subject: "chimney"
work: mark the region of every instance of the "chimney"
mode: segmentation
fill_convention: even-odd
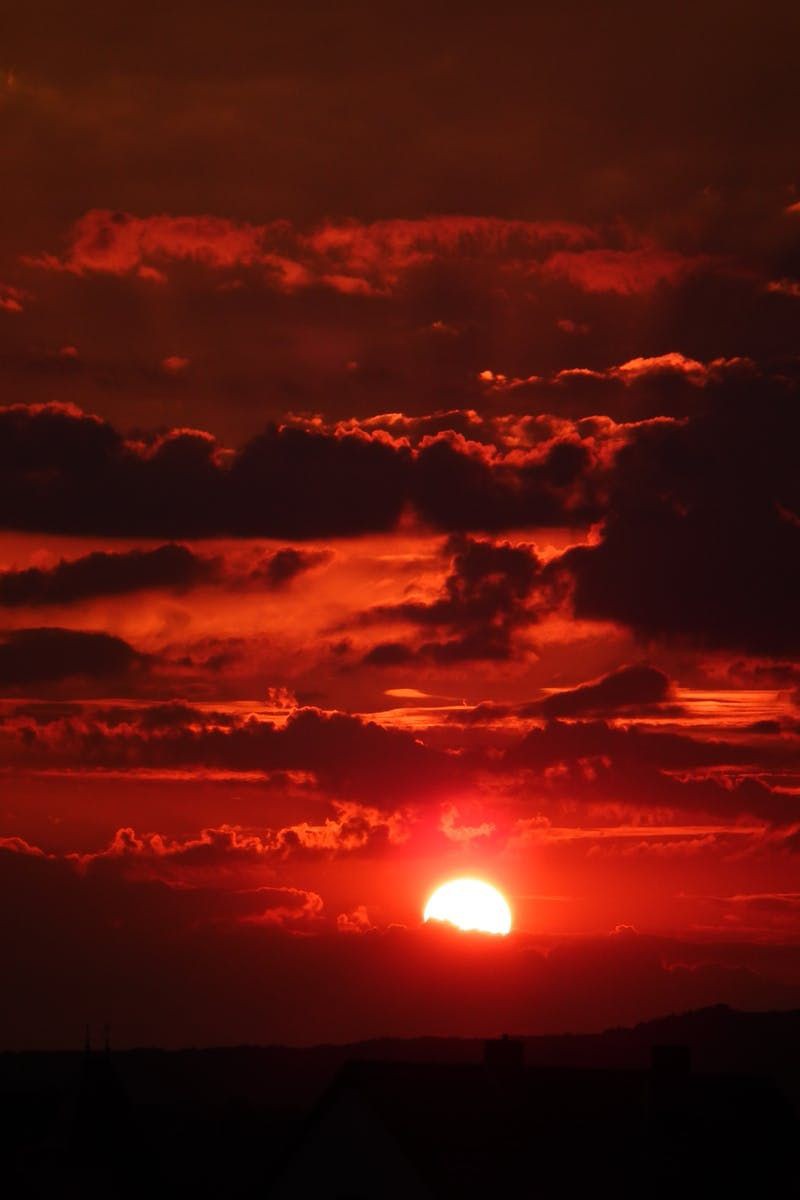
[[[484,1065],[493,1070],[508,1073],[515,1073],[521,1071],[524,1065],[524,1043],[521,1039],[513,1038],[506,1034],[499,1038],[486,1040],[484,1044]]]

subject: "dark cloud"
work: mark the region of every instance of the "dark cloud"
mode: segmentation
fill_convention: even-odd
[[[550,695],[541,703],[541,711],[547,718],[557,718],[646,711],[654,706],[660,707],[672,697],[672,686],[668,676],[657,668],[643,664],[622,667],[594,682]]]
[[[139,711],[133,711],[129,708],[106,709],[94,712],[94,719],[106,726],[137,724],[144,729],[162,729],[209,726],[230,727],[236,724],[236,717],[228,712],[197,708],[180,701],[172,701],[165,703],[148,705]]]
[[[76,533],[310,536],[343,535],[394,528],[409,505],[434,526],[456,529],[579,523],[603,515],[602,539],[570,551],[540,575],[542,584],[574,581],[575,615],[622,623],[643,636],[680,636],[708,645],[778,656],[797,650],[793,616],[799,599],[794,568],[800,546],[800,506],[793,452],[797,407],[793,391],[773,379],[737,384],[688,420],[656,420],[626,428],[596,420],[565,427],[521,423],[514,431],[527,441],[526,450],[512,452],[499,425],[494,429],[503,451],[450,433],[422,439],[416,449],[376,428],[320,428],[298,422],[271,429],[231,456],[205,434],[180,429],[149,442],[125,440],[103,421],[59,407],[3,409],[3,505],[7,527]],[[397,613],[418,624],[446,626],[448,606],[457,632],[452,645],[430,643],[430,658],[506,656],[514,617],[496,583],[487,582],[474,597],[464,591],[430,607],[408,605]],[[153,558],[127,559],[133,575],[150,566],[192,575],[186,551],[166,547]],[[81,589],[78,566],[64,567],[48,586],[39,575],[7,583],[9,590]],[[297,556],[285,553],[266,569],[268,584],[300,565]],[[94,558],[79,571],[112,575],[124,562]],[[484,605],[495,605],[491,617],[473,615]],[[762,619],[766,597],[771,619]]]
[[[550,694],[543,699],[514,704],[487,702],[449,714],[453,723],[478,724],[495,722],[510,718],[556,721],[562,718],[581,717],[666,715],[679,716],[684,710],[675,700],[673,683],[664,672],[645,663],[619,667],[598,680]]]
[[[216,565],[212,560],[200,558],[185,546],[171,544],[152,550],[134,550],[123,552],[97,551],[75,560],[63,560],[51,568],[32,567],[27,569],[0,572],[0,605],[12,607],[69,604],[99,596],[122,595],[144,590],[161,588],[183,590],[215,578]]]
[[[407,665],[415,661],[417,652],[409,646],[400,642],[383,642],[375,645],[363,656],[362,663],[367,666],[384,667],[394,667]]]
[[[622,728],[603,720],[581,721],[552,720],[527,732],[519,743],[509,749],[506,756],[509,763],[544,769],[559,763],[578,763],[582,760],[605,759],[620,764],[640,763],[671,770],[684,770],[728,763],[747,763],[754,753],[749,745],[724,739],[715,740],[672,731],[655,731],[637,726]]]
[[[409,623],[437,633],[437,640],[425,640],[413,649],[397,642],[382,643],[372,648],[362,661],[372,666],[396,666],[416,657],[443,665],[472,660],[506,660],[512,655],[514,633],[537,618],[531,602],[541,578],[541,565],[530,545],[482,541],[466,537],[455,537],[443,548],[451,566],[439,598],[429,603],[412,601],[393,606],[376,607],[364,615],[364,622],[393,622]]]
[[[347,714],[309,709],[294,710],[283,724],[178,704],[106,707],[88,705],[80,712],[45,711],[42,718],[22,707],[5,718],[1,746],[4,759],[20,769],[189,772],[200,778],[212,772],[266,776],[294,772],[309,776],[330,800],[353,801],[383,814],[406,807],[428,811],[460,790],[504,787],[507,808],[523,818],[533,810],[575,812],[597,806],[642,812],[700,813],[729,824],[746,815],[777,826],[798,821],[796,796],[781,787],[781,775],[797,762],[797,738],[788,735],[765,743],[763,733],[717,738],[635,727],[620,728],[603,721],[555,721],[504,740],[505,751],[489,750],[479,739],[459,743],[459,753],[448,748],[448,740],[428,734],[424,740],[404,730],[389,728]],[[264,841],[263,852],[299,850],[312,845],[328,850],[341,835],[329,827],[330,843],[296,829]],[[339,819],[339,829],[360,829],[364,811]],[[386,837],[375,818],[368,817],[368,843]],[[496,721],[516,713],[494,708],[482,717]]]
[[[42,726],[22,716],[9,733],[16,746],[15,755],[20,765],[48,764],[95,769],[225,770],[235,772],[299,771],[312,773],[329,792],[346,798],[351,796],[382,809],[413,800],[428,804],[460,776],[458,760],[439,749],[430,748],[404,730],[392,729],[341,712],[325,712],[312,708],[293,710],[283,724],[254,718],[236,719],[182,705],[158,705],[142,708],[102,710]]]
[[[563,797],[582,804],[622,805],[635,812],[666,810],[676,813],[697,813],[730,823],[745,815],[777,826],[796,823],[798,810],[795,797],[747,772],[747,764],[753,759],[753,747],[736,741],[714,741],[672,733],[656,733],[636,728],[618,729],[602,721],[569,723],[557,721],[531,731],[505,753],[505,769],[532,769],[553,798]],[[783,747],[783,761],[788,765],[798,753],[795,740]],[[713,774],[714,767],[727,767],[730,773]],[[735,771],[735,763],[743,764],[741,772]]]
[[[795,614],[800,604],[800,489],[795,450],[799,432],[796,401],[764,385],[752,395],[743,394],[687,422],[655,424],[642,430],[618,455],[602,538],[597,545],[570,550],[561,561],[575,581],[574,603],[577,616],[620,622],[644,636],[679,637],[708,646],[733,648],[755,655],[792,656],[800,651]]]
[[[481,400],[474,376],[487,369],[521,380],[677,351],[704,360],[745,355],[774,359],[794,353],[800,319],[796,177],[791,52],[799,23],[789,4],[776,5],[767,22],[751,0],[731,12],[718,0],[674,13],[656,37],[632,0],[615,3],[601,16],[575,3],[536,13],[507,0],[493,14],[474,5],[454,22],[448,5],[382,5],[371,14],[356,0],[331,13],[305,2],[290,14],[239,0],[225,30],[204,10],[187,17],[175,0],[151,23],[125,3],[111,16],[92,0],[68,10],[50,0],[35,21],[21,18],[8,33],[1,119],[12,187],[2,198],[3,298],[23,309],[3,311],[1,366],[13,394],[24,400],[69,399],[114,417],[121,425],[157,423],[176,409],[237,439],[288,408],[343,416]],[[620,388],[592,413],[635,404],[634,391]],[[551,46],[551,58],[530,71],[532,45]],[[562,403],[579,412],[577,383],[561,389]],[[189,367],[170,376],[159,364],[189,359]],[[691,412],[692,394],[684,388],[674,402]],[[154,86],[140,87],[143,62]]]
[[[145,442],[125,439],[107,423],[68,407],[48,406],[35,408],[15,407],[0,410],[2,486],[0,492],[5,528],[48,530],[52,532],[140,536],[206,536],[218,534],[284,537],[338,536],[393,529],[407,505],[414,505],[425,520],[444,529],[497,529],[508,525],[565,524],[597,516],[593,477],[598,468],[594,438],[584,444],[573,429],[552,433],[549,440],[516,462],[446,435],[411,451],[405,441],[358,428],[329,430],[298,422],[268,429],[233,455],[223,452],[210,435],[193,430],[176,430]]]
[[[383,5],[379,14],[352,0],[332,16],[316,3],[303,3],[292,15],[239,0],[224,31],[207,11],[197,11],[189,32],[183,6],[173,1],[152,21],[142,21],[129,3],[110,15],[92,0],[71,9],[71,19],[53,2],[42,7],[42,22],[20,20],[10,32],[7,54],[20,78],[12,109],[33,147],[12,124],[14,162],[27,164],[36,186],[8,207],[30,227],[44,224],[43,182],[53,180],[55,151],[76,126],[83,135],[72,159],[58,164],[57,214],[63,221],[102,196],[159,214],[195,200],[196,212],[234,212],[250,219],[267,194],[275,211],[296,213],[304,223],[338,211],[366,214],[445,212],[567,212],[571,217],[642,214],[655,225],[691,203],[701,213],[733,195],[743,216],[753,212],[755,179],[766,192],[793,180],[791,47],[798,33],[796,16],[788,6],[777,6],[766,23],[750,0],[734,16],[717,0],[678,12],[656,41],[636,5],[615,2],[601,18],[574,3],[535,14],[506,1],[492,16],[478,6],[465,10],[455,25],[448,4]],[[161,86],[157,96],[138,93],[123,106],[111,148],[96,113],[110,113],[115,81],[137,79],[144,61]],[[552,46],[553,57],[532,75],[529,55],[531,44]],[[162,117],[164,145],[153,143],[154,115]],[[386,130],[391,130],[399,152],[395,158],[386,151]],[[222,124],[211,117],[225,106],[229,116]],[[113,47],[115,73],[108,70],[107,48]],[[673,71],[681,63],[680,87]]]
[[[2,510],[6,528],[41,529],[64,533],[94,533],[165,536],[214,532],[219,523],[219,471],[215,459],[216,446],[212,437],[192,431],[176,430],[146,447],[128,442],[107,423],[68,407],[47,406],[33,409],[13,407],[0,412],[1,445],[0,456]]]
[[[329,535],[338,536],[392,528],[398,520],[405,501],[409,463],[406,452],[381,440],[358,436],[331,437],[308,429],[290,426],[280,429],[274,428],[250,441],[236,457],[227,476],[221,482],[227,486],[229,531],[257,536],[267,534],[295,537]]]
[[[24,690],[31,686],[79,679],[108,680],[125,677],[145,666],[146,659],[121,638],[104,633],[43,627],[11,631],[0,634],[0,686],[13,693],[18,688]]]
[[[326,551],[308,551],[287,547],[260,556],[255,566],[249,569],[226,562],[223,556],[200,555],[183,545],[169,544],[151,550],[97,551],[76,559],[62,560],[52,567],[35,567],[0,572],[0,607],[27,607],[71,604],[103,596],[121,596],[147,590],[166,590],[182,592],[203,584],[218,584],[241,589],[257,586],[272,590],[285,587],[299,575],[327,561],[331,555]]]
[[[322,909],[319,897],[304,890],[268,886],[235,888],[222,878],[212,885],[202,882],[197,886],[174,886],[153,874],[137,877],[131,863],[137,858],[131,831],[121,830],[108,851],[93,855],[50,856],[18,839],[0,839],[0,886],[4,895],[6,912],[12,895],[29,915],[38,910],[37,924],[46,921],[48,904],[59,904],[58,920],[74,930],[86,953],[95,938],[100,945],[117,930],[143,948],[162,940],[175,943],[195,928],[246,921],[287,926],[312,922]],[[11,935],[10,922],[3,922],[2,938],[7,946]]]
[[[258,581],[262,580],[271,588],[278,589],[286,586],[299,575],[327,561],[331,555],[325,551],[306,551],[288,547],[277,551],[273,554],[266,557],[252,573],[252,578]]]
[[[416,458],[410,498],[422,517],[436,527],[457,530],[500,530],[517,526],[583,524],[599,513],[592,478],[592,454],[588,445],[577,438],[555,440],[542,455],[504,464],[492,464],[491,460],[474,452],[465,452],[456,441],[443,438],[421,447]]]

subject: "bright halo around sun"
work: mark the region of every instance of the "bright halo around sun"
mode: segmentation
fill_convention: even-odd
[[[463,878],[450,881],[437,888],[430,897],[424,909],[424,922],[434,920],[447,922],[463,930],[471,930],[504,935],[510,932],[512,925],[512,915],[508,904],[502,894],[494,887],[480,880],[472,878]]]

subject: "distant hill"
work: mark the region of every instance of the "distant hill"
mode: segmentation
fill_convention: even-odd
[[[113,1063],[133,1104],[160,1105],[190,1109],[240,1103],[282,1110],[303,1110],[312,1104],[344,1063],[352,1059],[433,1062],[478,1062],[483,1054],[483,1039],[418,1038],[414,1039],[378,1039],[344,1045],[323,1045],[310,1047],[248,1046],[168,1051],[147,1048],[113,1052]],[[647,1067],[653,1044],[679,1043],[691,1046],[693,1066],[697,1071],[727,1071],[767,1076],[775,1080],[800,1109],[800,1010],[781,1012],[742,1012],[720,1005],[648,1021],[631,1028],[610,1029],[598,1034],[525,1037],[525,1059],[530,1065],[600,1067]],[[68,1091],[79,1071],[81,1052],[0,1052],[0,1094]]]

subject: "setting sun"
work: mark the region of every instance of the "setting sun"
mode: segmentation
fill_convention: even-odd
[[[510,932],[512,924],[511,910],[503,895],[493,886],[478,879],[464,878],[450,881],[437,888],[429,898],[424,911],[424,921],[434,920],[447,922],[463,930],[471,930],[504,935]]]

